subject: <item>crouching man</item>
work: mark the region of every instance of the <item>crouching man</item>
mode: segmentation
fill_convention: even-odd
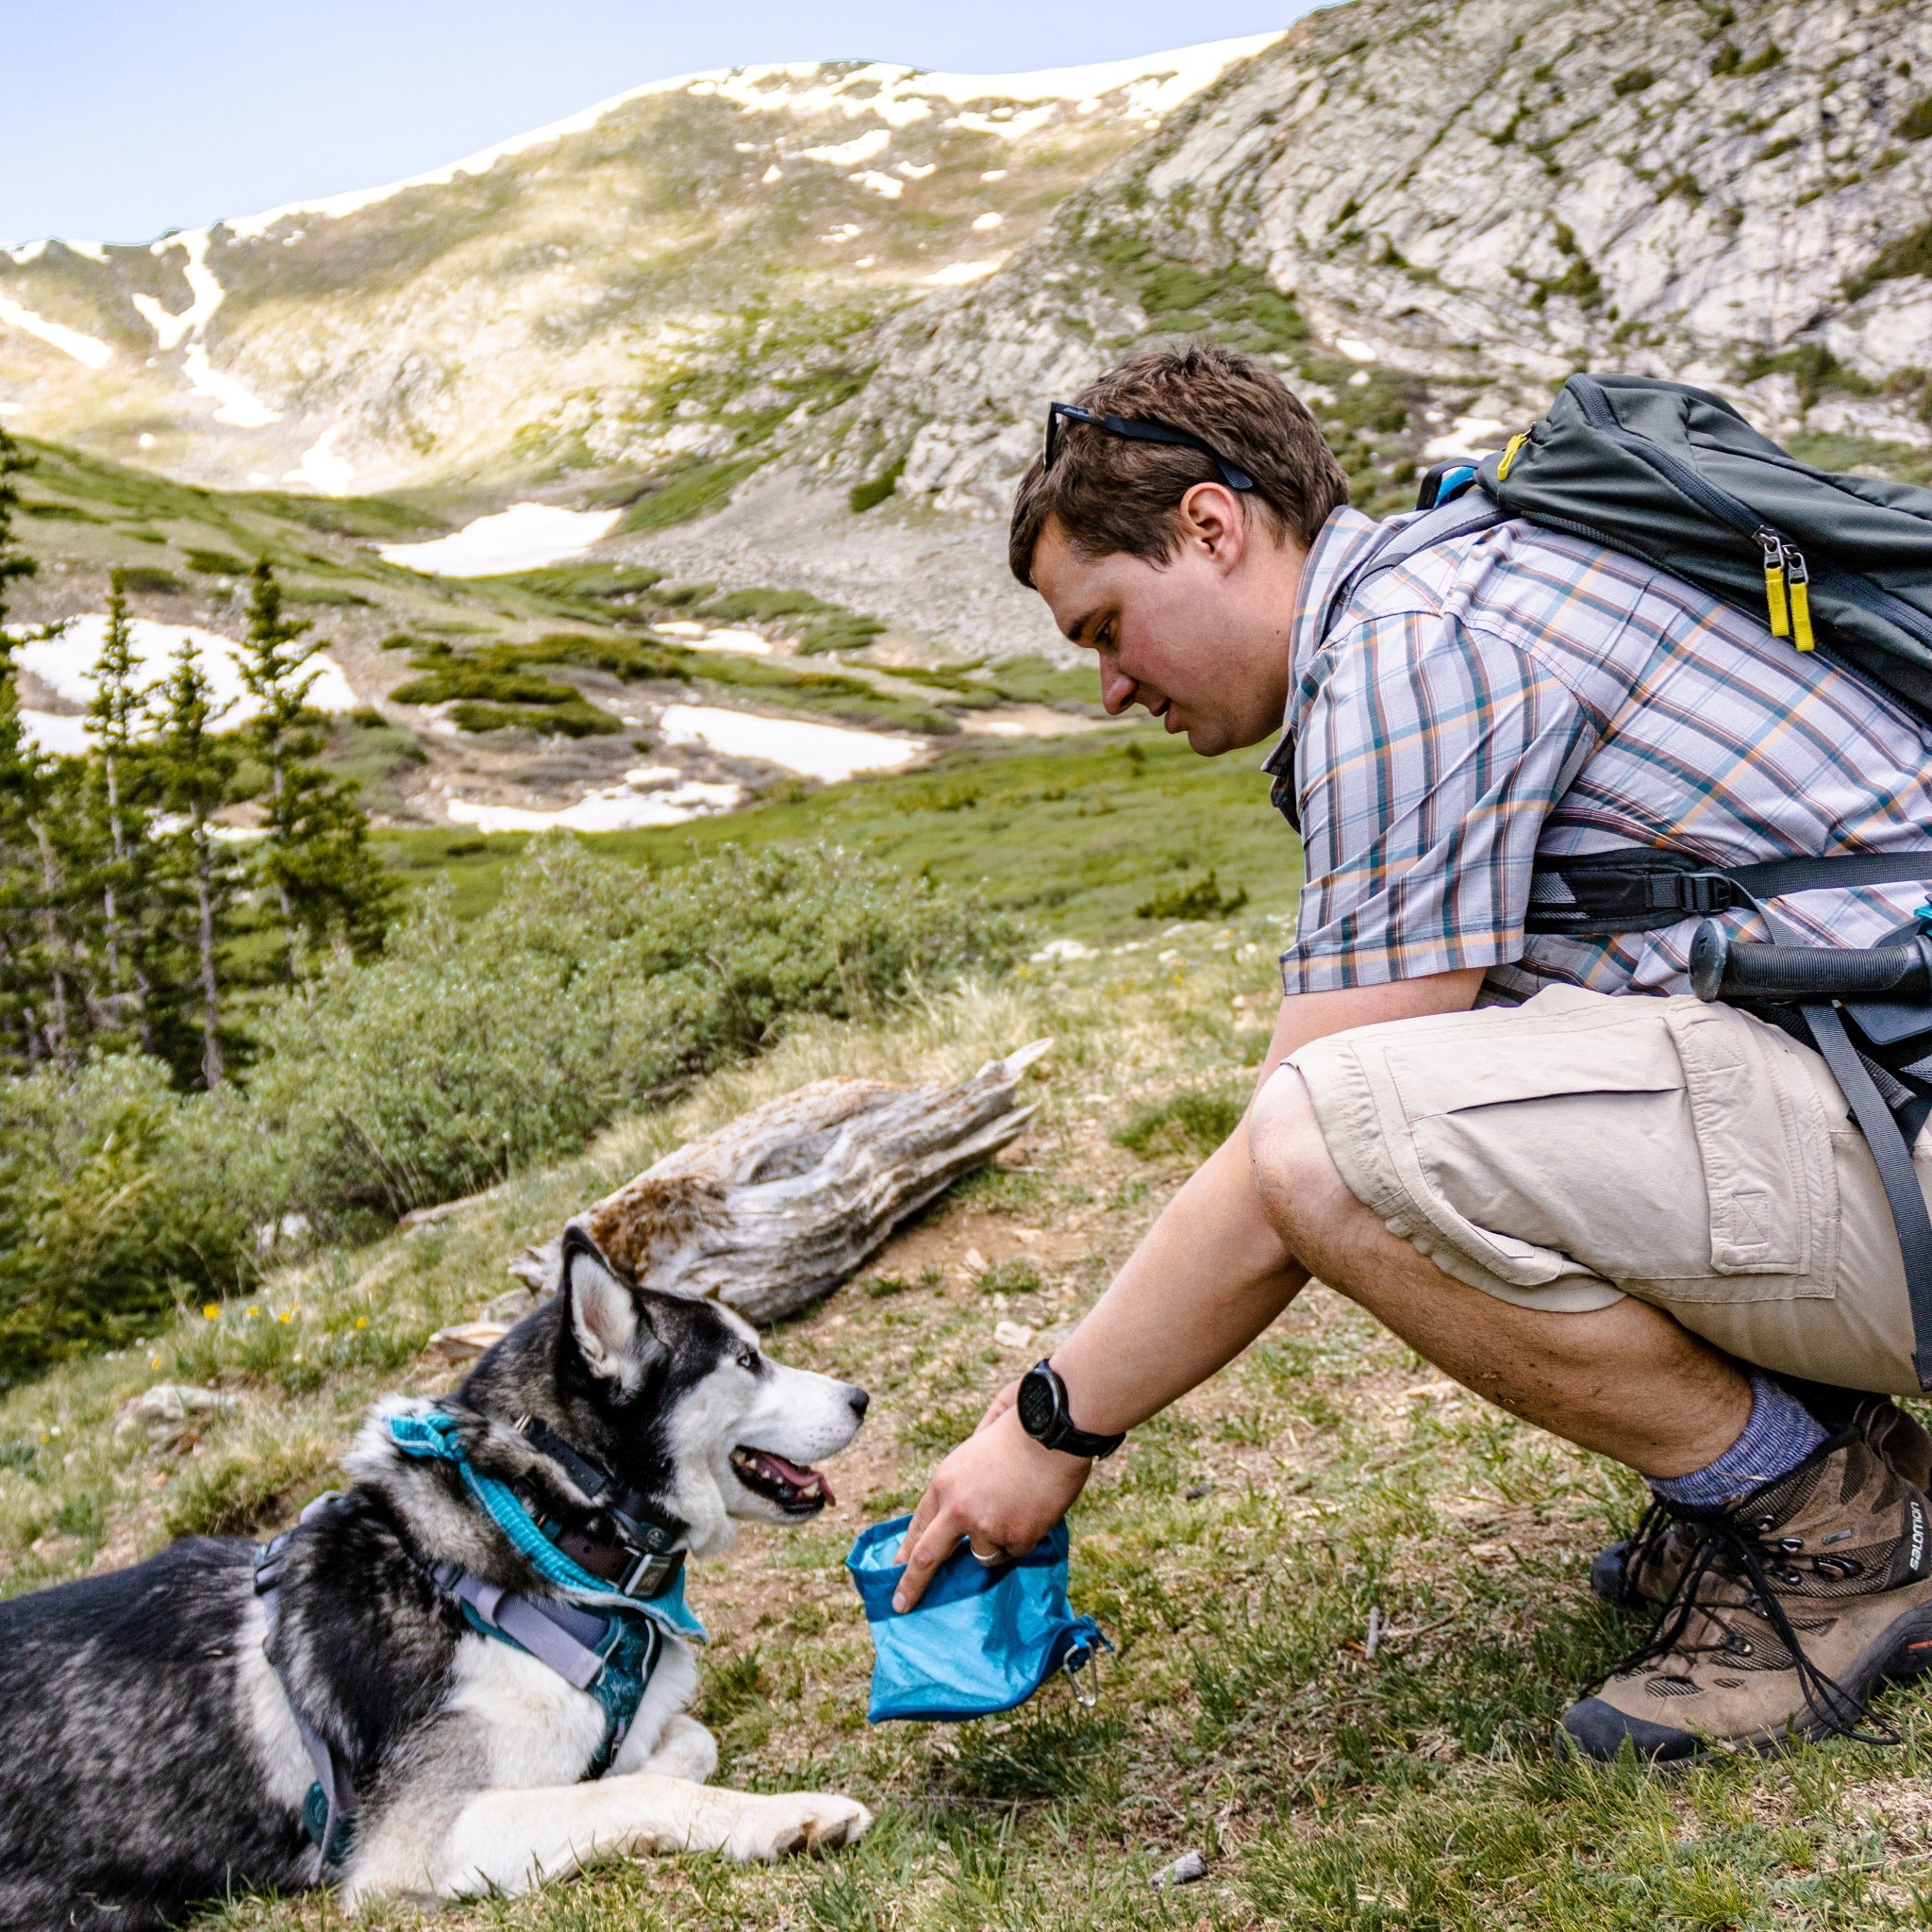
[[[1902,1257],[1877,1169],[1819,1054],[1743,1012],[1689,996],[1690,921],[1603,940],[1525,934],[1538,861],[1616,847],[1663,845],[1711,863],[1932,846],[1932,758],[1907,712],[1744,614],[1632,557],[1516,521],[1433,545],[1352,591],[1346,582],[1375,535],[1305,408],[1263,367],[1194,346],[1136,358],[1056,411],[1012,509],[1009,560],[1074,643],[1096,654],[1108,709],[1141,706],[1208,758],[1285,735],[1268,765],[1304,839],[1307,879],[1272,1045],[1246,1120],[1175,1197],[1084,1324],[938,1467],[908,1537],[907,1604],[963,1536],[982,1558],[1032,1547],[1078,1494],[1097,1453],[1232,1359],[1317,1274],[1465,1386],[1513,1413],[1642,1474],[1659,1503],[1645,1536],[1599,1556],[1591,1578],[1607,1595],[1671,1604],[1652,1641],[1563,1720],[1582,1751],[1684,1757],[1711,1740],[1752,1746],[1851,1729],[1885,1678],[1932,1666],[1932,1441],[1886,1396],[1919,1391]],[[1779,909],[1814,944],[1873,945],[1911,915],[1921,886],[1804,892]],[[1743,912],[1727,916],[1733,937],[1768,936]]]

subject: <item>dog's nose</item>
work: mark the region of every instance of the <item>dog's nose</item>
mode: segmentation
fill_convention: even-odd
[[[862,1419],[868,1409],[870,1398],[867,1390],[851,1385],[848,1389],[848,1401],[856,1415]]]

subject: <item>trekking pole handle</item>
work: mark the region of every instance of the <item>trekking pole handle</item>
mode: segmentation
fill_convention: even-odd
[[[1932,1000],[1932,941],[1921,937],[1901,944],[1863,949],[1792,946],[1734,942],[1716,920],[1700,921],[1691,949],[1690,974],[1696,997],[1705,1001],[1749,999],[1796,1001],[1840,998],[1885,998],[1915,1003]]]

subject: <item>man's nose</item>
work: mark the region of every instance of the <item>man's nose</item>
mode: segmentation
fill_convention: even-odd
[[[1135,700],[1139,689],[1137,681],[1121,672],[1116,666],[1103,662],[1100,668],[1103,708],[1110,714],[1117,715],[1124,711]]]

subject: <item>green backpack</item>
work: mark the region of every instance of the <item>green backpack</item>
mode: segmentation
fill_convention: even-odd
[[[1545,417],[1494,456],[1440,463],[1424,477],[1416,519],[1388,530],[1333,591],[1317,623],[1322,634],[1362,585],[1430,546],[1516,518],[1642,558],[1764,622],[1774,637],[1819,656],[1898,702],[1932,734],[1932,491],[1808,467],[1754,430],[1723,398],[1686,385],[1642,376],[1575,375],[1569,379]],[[1721,992],[1810,1040],[1829,1064],[1874,1155],[1902,1244],[1921,1387],[1932,1391],[1932,1224],[1908,1150],[1932,1110],[1932,1007],[1924,996],[1864,997],[1876,983],[1924,984],[1932,956],[1932,912],[1890,936],[1887,946],[1796,959],[1797,936],[1762,902],[1805,890],[1932,881],[1932,825],[1925,851],[1797,856],[1727,868],[1661,846],[1540,859],[1532,882],[1526,931],[1586,938],[1645,930],[1748,907],[1761,914],[1780,945],[1729,947],[1714,926],[1698,942],[1740,962]],[[1291,815],[1291,746],[1271,758],[1278,803]]]

